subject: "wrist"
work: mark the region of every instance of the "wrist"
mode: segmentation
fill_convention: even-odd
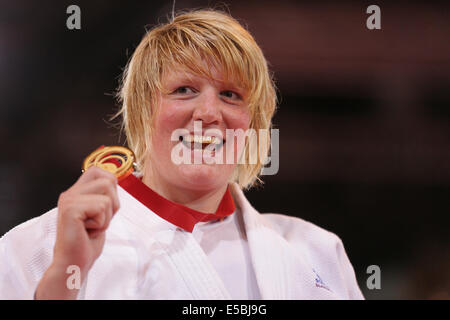
[[[53,262],[44,274],[36,289],[34,297],[35,299],[65,300],[76,300],[84,279],[87,273],[82,271],[78,266],[60,262]]]

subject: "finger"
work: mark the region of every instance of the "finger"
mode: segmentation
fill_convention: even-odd
[[[78,188],[78,194],[96,194],[105,195],[111,198],[113,205],[113,214],[119,209],[120,205],[117,190],[117,185],[109,179],[105,178],[100,178],[93,181],[89,181]]]
[[[69,202],[64,204],[64,205],[61,209],[63,219],[65,223],[71,223],[74,221],[78,221],[84,224],[88,222],[88,229],[105,229],[107,228],[112,217],[112,200],[107,195],[94,195],[90,194],[88,195],[80,195],[73,199]]]
[[[106,230],[94,229],[88,229],[86,230],[90,239],[95,239],[102,235],[105,231]]]
[[[86,228],[86,223],[93,220],[95,222],[94,227],[88,229],[99,229],[100,232],[107,229],[112,218],[113,214],[113,205],[112,200],[110,197],[103,195],[95,195],[89,200],[89,209],[85,211],[85,217],[84,222]]]
[[[94,219],[90,218],[84,221],[84,225],[86,229],[98,229],[99,227],[98,223]]]
[[[84,183],[95,180],[95,179],[104,178],[111,180],[113,183],[117,184],[117,179],[115,175],[110,172],[95,166],[91,166],[93,167],[88,168],[80,177],[74,185],[75,186],[77,186]]]

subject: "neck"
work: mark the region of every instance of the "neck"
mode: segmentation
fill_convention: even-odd
[[[142,178],[142,182],[154,191],[163,197],[171,201],[185,206],[191,209],[205,213],[214,213],[216,212],[228,186],[228,184],[216,189],[197,191],[199,190],[192,190],[167,183],[158,178],[158,176],[147,172]]]

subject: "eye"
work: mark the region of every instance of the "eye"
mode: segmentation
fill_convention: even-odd
[[[237,93],[233,91],[229,90],[225,90],[227,91],[222,91],[221,94],[223,96],[226,98],[233,100],[237,100],[241,99],[241,96]]]
[[[194,93],[194,89],[190,88],[192,87],[185,86],[183,86],[178,88],[171,93],[176,94],[189,94]]]

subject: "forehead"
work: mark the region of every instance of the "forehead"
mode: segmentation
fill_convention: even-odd
[[[225,82],[224,79],[223,72],[215,70],[212,70],[209,75],[198,72],[193,71],[186,67],[178,65],[179,66],[169,67],[164,72],[161,80],[163,84],[173,81],[182,80],[194,80],[200,78],[210,80],[214,80],[218,82]]]
[[[226,72],[225,68],[216,64],[207,63],[203,60],[196,65],[191,65],[189,66],[176,63],[170,63],[164,68],[161,80],[163,86],[169,82],[181,80],[188,81],[193,81],[201,79],[211,81],[219,85],[228,85],[239,89],[244,90],[243,80],[242,82],[237,75],[237,71],[231,74]]]

